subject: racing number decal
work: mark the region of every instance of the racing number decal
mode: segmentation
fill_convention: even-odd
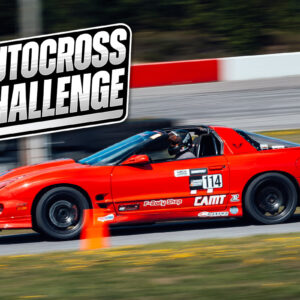
[[[217,188],[221,188],[223,187],[222,176],[221,174],[215,174],[211,175],[206,175],[202,176],[202,181],[203,179],[202,185],[203,183],[203,189],[210,189]]]
[[[209,175],[195,176],[190,176],[189,180],[190,184],[190,189],[193,190],[212,190],[215,188],[221,188],[223,187],[222,174],[213,174]]]

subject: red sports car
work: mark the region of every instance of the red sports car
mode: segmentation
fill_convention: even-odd
[[[53,238],[63,240],[73,238],[81,232],[84,209],[100,208],[105,215],[100,220],[111,224],[140,223],[184,219],[241,217],[246,214],[262,224],[273,224],[283,222],[292,216],[299,202],[300,164],[300,145],[264,136],[230,128],[214,126],[192,126],[149,131],[138,134],[78,161],[67,159],[53,161],[31,166],[16,168],[0,175],[0,228],[32,228]],[[178,132],[188,137],[179,148],[189,152],[188,158],[182,159],[174,151],[170,151],[170,142],[174,144]],[[169,141],[171,133],[173,140]]]

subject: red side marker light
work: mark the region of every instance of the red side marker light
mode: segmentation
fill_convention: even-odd
[[[27,210],[28,206],[27,208],[27,203],[22,203],[18,204],[16,208],[18,211]]]

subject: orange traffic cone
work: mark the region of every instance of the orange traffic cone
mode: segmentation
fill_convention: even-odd
[[[81,238],[80,245],[80,250],[91,250],[105,248],[109,247],[109,229],[107,223],[103,219],[104,215],[102,210],[93,209],[89,209],[84,211],[84,220],[83,227],[81,233],[80,240]]]

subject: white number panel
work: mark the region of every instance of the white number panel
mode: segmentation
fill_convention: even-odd
[[[223,187],[222,176],[221,174],[214,174],[212,175],[206,175],[202,176],[202,181],[203,179],[202,185],[203,183],[203,189],[208,189],[221,188]]]

